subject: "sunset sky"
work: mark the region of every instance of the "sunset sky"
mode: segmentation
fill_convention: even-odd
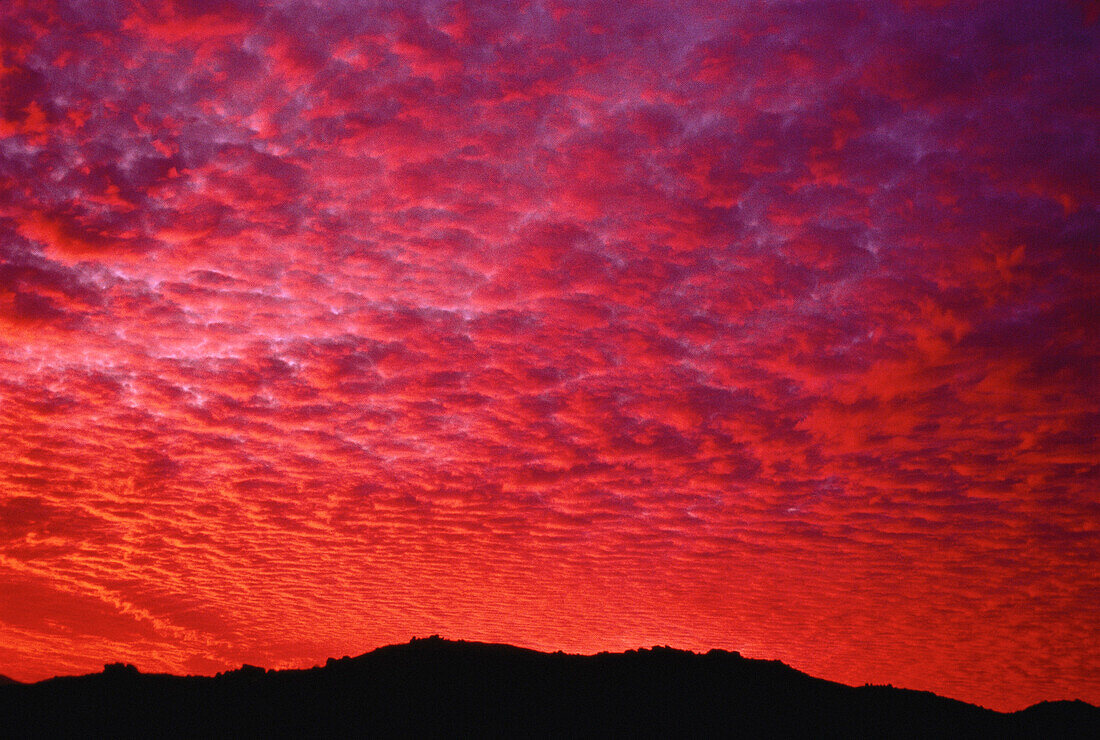
[[[105,662],[130,661],[142,670],[209,674],[245,663],[296,668],[429,634],[583,653],[648,646],[737,650],[843,683],[892,683],[1011,711],[1044,699],[1100,700],[1100,446],[1097,441],[1100,273],[1100,10],[1091,2],[559,2],[160,2],[5,0],[0,22],[0,673],[22,680],[100,670]]]

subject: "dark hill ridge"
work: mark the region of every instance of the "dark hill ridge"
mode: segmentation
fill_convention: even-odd
[[[113,664],[99,674],[51,679],[34,684],[0,685],[0,734],[6,737],[79,736],[321,736],[354,734],[560,736],[790,736],[837,737],[1100,737],[1100,709],[1082,702],[1046,702],[1009,715],[927,693],[879,686],[852,687],[811,677],[776,661],[748,660],[738,654],[715,650],[703,655],[666,648],[587,656],[549,654],[503,645],[449,641],[434,637],[379,649],[355,658],[330,659],[323,668],[275,671],[249,666],[210,678],[139,673],[135,667]]]

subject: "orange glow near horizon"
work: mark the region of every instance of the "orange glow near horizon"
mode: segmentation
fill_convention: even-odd
[[[780,660],[819,678],[926,690],[1001,710],[1072,697],[1100,705],[1100,458],[1097,447],[1098,145],[1092,92],[1100,87],[1098,28],[1078,3],[746,3],[424,2],[381,8],[288,2],[14,2],[0,10],[0,671],[25,682],[130,661],[144,671],[209,674],[243,664],[299,668],[427,634],[581,653],[659,645]]]

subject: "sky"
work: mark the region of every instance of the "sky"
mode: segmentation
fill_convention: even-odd
[[[130,661],[144,671],[209,674],[242,664],[301,668],[427,634],[582,653],[661,645],[781,660],[812,675],[853,684],[889,683],[1012,711],[1044,699],[1100,700],[1100,458],[1097,440],[1100,26],[1095,2],[501,2],[152,2],[7,0],[0,14],[0,673],[22,680],[100,670],[104,662]]]

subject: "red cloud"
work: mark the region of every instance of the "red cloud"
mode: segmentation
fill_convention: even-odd
[[[614,650],[655,643],[779,658],[826,678],[922,688],[1003,709],[1074,695],[1098,703],[1095,607],[1095,435],[1096,141],[1089,90],[1097,89],[1096,39],[1070,4],[982,8],[948,3],[742,12],[734,5],[514,5],[471,3],[376,14],[302,5],[178,3],[44,11],[9,3],[1,13],[0,235],[0,539],[0,672],[28,680],[124,660],[147,670],[214,671],[238,664],[302,665],[431,632],[553,649]]]

